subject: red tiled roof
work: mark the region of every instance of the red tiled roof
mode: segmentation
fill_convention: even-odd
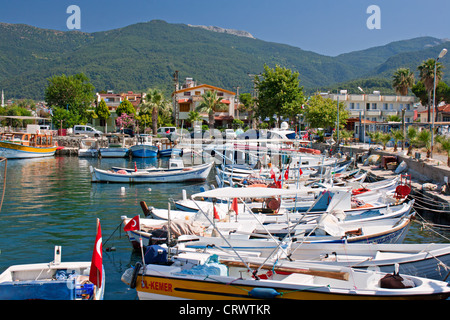
[[[449,104],[442,106],[438,107],[438,112],[449,113],[450,113],[450,104]],[[426,109],[422,111],[417,112],[420,114],[427,113],[428,111],[428,109]],[[432,107],[430,110],[432,111]]]

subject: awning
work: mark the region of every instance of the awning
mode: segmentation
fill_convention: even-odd
[[[230,100],[226,99],[223,99],[219,102],[226,104],[230,104]]]
[[[213,118],[217,121],[229,120],[233,120],[235,118],[232,116],[216,116]]]
[[[180,99],[178,100],[178,104],[191,102],[192,100],[190,98],[186,98],[184,99]]]

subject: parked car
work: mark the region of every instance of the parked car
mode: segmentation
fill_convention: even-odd
[[[223,137],[226,139],[236,139],[237,136],[234,130],[232,129],[225,129],[225,131],[223,133]]]
[[[171,134],[175,132],[176,132],[176,127],[161,127],[157,129],[157,134],[162,136],[163,137],[167,137]]]
[[[76,135],[84,135],[96,137],[100,137],[103,133],[100,131],[90,126],[86,125],[75,125],[73,129],[73,134]]]
[[[135,133],[133,129],[129,128],[126,128],[122,129],[118,129],[117,128],[116,133],[121,133],[129,135],[130,137],[134,137],[135,135]]]

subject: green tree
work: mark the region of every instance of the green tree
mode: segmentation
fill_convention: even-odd
[[[105,134],[107,131],[107,126],[106,121],[110,116],[111,114],[108,107],[105,102],[104,99],[101,99],[100,103],[98,105],[95,109],[95,113],[97,114],[98,118],[103,119],[105,122]]]
[[[208,113],[208,119],[209,129],[214,129],[214,113],[227,110],[228,106],[221,102],[222,97],[218,97],[216,91],[210,90],[202,94],[202,99],[201,103],[197,106],[196,111],[200,112],[204,112]]]
[[[407,155],[411,155],[412,153],[412,149],[415,143],[416,145],[417,141],[417,133],[418,135],[416,128],[412,126],[409,126],[406,135],[409,143]]]
[[[436,141],[440,143],[442,147],[447,153],[447,158],[448,156],[447,162],[447,166],[449,166],[450,168],[450,138],[444,137],[446,136],[439,135],[436,137]]]
[[[388,133],[380,133],[380,139],[379,137],[381,144],[382,142],[383,148],[383,150],[386,150],[386,146],[387,144],[391,139],[391,135]]]
[[[280,117],[288,117],[293,120],[298,114],[302,113],[302,106],[304,102],[303,87],[300,87],[299,72],[293,72],[289,69],[283,68],[277,65],[273,70],[266,65],[264,65],[264,73],[260,76],[255,76],[255,87],[258,92],[256,113],[261,119],[276,117],[279,125],[280,123]]]
[[[394,141],[394,150],[392,151],[396,152],[397,150],[397,148],[398,142],[403,140],[404,138],[403,131],[400,129],[395,129],[397,130],[391,129],[391,136]]]
[[[136,113],[136,111],[134,107],[130,101],[126,99],[124,100],[123,100],[117,108],[116,111],[116,115],[117,113],[118,117],[121,117],[122,114],[133,115],[133,117]]]
[[[71,128],[75,125],[83,123],[81,115],[78,114],[70,111],[65,108],[57,107],[52,107],[53,116],[52,117],[52,121],[55,125],[57,127],[63,129]]]
[[[414,84],[415,80],[414,79],[414,74],[407,68],[400,68],[395,71],[395,72],[393,76],[392,83],[392,85],[395,90],[399,95],[406,96],[408,93],[409,87],[411,89]]]
[[[429,59],[424,61],[419,65],[418,69],[420,73],[420,78],[424,85],[428,96],[428,122],[430,122],[430,109],[433,103],[431,102],[432,93],[434,86],[434,70],[436,65],[436,83],[437,85],[442,78],[443,74],[442,68],[443,69],[442,63],[438,62],[434,59]],[[437,103],[436,105],[436,118],[437,116]]]
[[[157,135],[156,134],[158,126],[158,117],[160,117],[160,122],[164,117],[164,112],[168,112],[170,109],[170,104],[164,96],[164,94],[161,90],[157,89],[149,89],[146,94],[145,98],[145,102],[143,105],[143,110],[147,111],[151,110],[152,116],[152,126],[153,134]]]
[[[326,99],[319,95],[313,95],[309,100],[304,110],[305,121],[309,123],[311,127],[316,128],[326,128],[330,127],[334,128],[336,124],[337,120],[337,102],[331,99],[327,98]],[[339,124],[340,128],[344,128],[347,121],[348,116],[348,112],[344,104],[341,101],[339,104]]]
[[[68,76],[64,74],[60,76],[54,76],[48,79],[48,85],[45,91],[45,100],[48,105],[63,108],[73,113],[79,114],[82,118],[86,117],[85,113],[91,106],[94,100],[94,87],[87,76],[82,73]]]
[[[417,134],[417,141],[422,143],[426,149],[427,151],[427,158],[430,158],[431,154],[431,131],[424,129]]]

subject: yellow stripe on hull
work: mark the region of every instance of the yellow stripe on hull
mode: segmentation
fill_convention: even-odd
[[[12,143],[4,142],[0,142],[0,156],[3,156],[7,158],[27,158],[34,157],[51,156],[55,153],[57,148],[56,146],[46,147],[38,147],[28,146]]]
[[[248,293],[255,288],[260,288],[273,289],[280,293],[275,299],[304,300],[382,300],[441,299],[440,295],[387,295],[383,296],[379,295],[364,295],[330,292],[327,287],[321,287],[325,289],[322,293],[317,290],[318,286],[305,287],[304,291],[286,288],[277,288],[275,283],[271,286],[257,286],[241,285],[230,283],[223,283],[212,280],[179,279],[179,278],[160,277],[145,275],[144,281],[140,275],[137,278],[136,289],[140,296],[146,296],[155,299],[172,299],[213,300],[231,300],[260,299],[257,297],[253,297]]]

